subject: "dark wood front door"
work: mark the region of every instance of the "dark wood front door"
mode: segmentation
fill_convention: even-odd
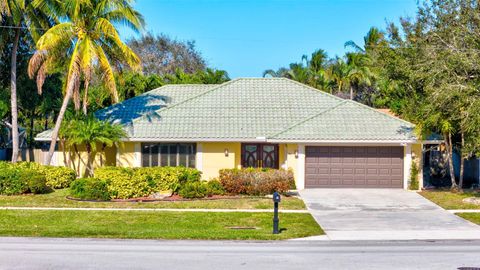
[[[278,151],[278,145],[274,144],[259,144],[249,143],[247,144],[242,144],[242,165],[245,169],[246,167],[263,168],[272,168],[277,169],[279,168]]]

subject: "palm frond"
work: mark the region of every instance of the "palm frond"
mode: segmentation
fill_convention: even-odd
[[[104,51],[100,46],[96,46],[97,53],[98,59],[99,64],[102,71],[102,80],[104,81],[105,85],[110,92],[113,99],[115,103],[119,101],[118,94],[116,87],[114,74],[110,64],[106,55]]]

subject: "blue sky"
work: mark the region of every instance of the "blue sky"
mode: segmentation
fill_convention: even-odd
[[[306,0],[235,0],[231,1],[209,0],[137,0],[135,7],[145,16],[147,32],[163,33],[180,40],[195,40],[197,47],[211,67],[228,70],[231,78],[244,77],[260,77],[265,69],[281,67],[300,60],[302,55],[309,54],[319,48],[326,50],[330,56],[341,55],[345,52],[344,43],[349,40],[362,44],[363,37],[371,26],[384,28],[387,21],[398,22],[399,16],[414,16],[416,11],[416,0]],[[126,39],[134,35],[131,31],[121,30],[122,37]]]

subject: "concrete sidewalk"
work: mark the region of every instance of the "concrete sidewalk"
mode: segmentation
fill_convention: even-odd
[[[162,212],[235,212],[258,213],[273,213],[273,209],[204,209],[200,208],[198,209],[190,208],[186,209],[178,208],[86,208],[64,207],[0,207],[0,210],[27,210],[50,211],[139,211]],[[280,209],[279,212],[282,213],[309,213],[309,210],[290,210],[286,209],[284,210]]]
[[[310,189],[299,192],[311,213],[327,234],[328,238],[332,240],[419,240],[442,239],[480,239],[480,227],[445,210],[416,193],[398,189]]]

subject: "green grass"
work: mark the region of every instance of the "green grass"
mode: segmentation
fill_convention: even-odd
[[[480,213],[457,213],[457,215],[463,218],[479,225],[480,225]]]
[[[272,213],[237,213],[173,212],[129,212],[107,211],[39,210],[0,210],[0,236],[49,237],[81,237],[104,238],[155,239],[208,239],[241,240],[276,240],[311,236],[324,234],[322,230],[310,214],[280,213],[280,228],[284,230],[278,235],[272,235]],[[245,226],[259,228],[254,230],[233,230],[226,227]]]
[[[231,199],[208,200],[183,201],[171,202],[164,201],[160,202],[88,202],[74,201],[66,199],[68,193],[68,189],[62,189],[48,194],[9,196],[0,196],[0,207],[12,206],[19,207],[74,207],[97,208],[175,208],[179,209],[184,208],[233,209],[271,209],[273,206],[272,200],[268,198],[257,197],[253,198],[243,197],[245,198]],[[280,209],[306,209],[302,200],[294,197],[282,197],[282,201],[280,204]]]
[[[462,202],[463,198],[474,197],[480,197],[480,192],[470,192],[466,191],[462,193],[443,190],[435,190],[431,191],[424,191],[419,193],[424,197],[435,203],[445,209],[451,210],[456,209],[480,209],[480,205],[471,204]]]

